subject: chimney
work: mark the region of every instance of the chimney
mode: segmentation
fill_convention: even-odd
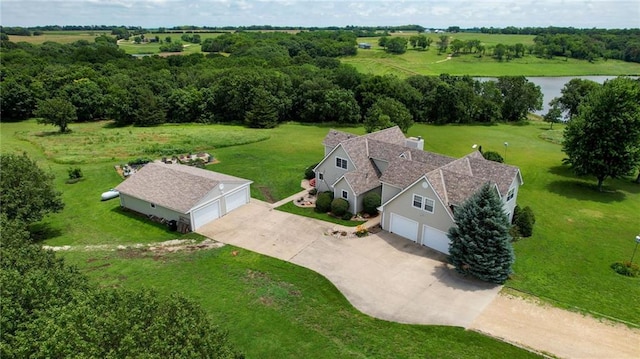
[[[412,148],[420,150],[424,150],[424,139],[420,136],[416,137],[410,137],[406,139],[405,144],[406,147]]]

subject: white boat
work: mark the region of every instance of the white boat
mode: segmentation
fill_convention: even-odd
[[[120,196],[118,191],[114,189],[110,189],[109,191],[102,193],[101,198],[102,202],[103,201],[109,200]]]

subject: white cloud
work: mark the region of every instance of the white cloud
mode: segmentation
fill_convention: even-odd
[[[146,27],[171,26],[189,24],[202,26],[277,25],[300,26],[388,25],[419,24],[429,27],[459,26],[463,27],[486,26],[500,27],[511,26],[570,26],[582,28],[600,27],[619,28],[640,27],[640,0],[549,0],[528,1],[506,0],[424,0],[420,1],[376,0],[345,1],[279,0],[1,0],[0,5],[1,23],[6,26],[31,26],[52,24],[67,25],[106,25],[121,24]]]

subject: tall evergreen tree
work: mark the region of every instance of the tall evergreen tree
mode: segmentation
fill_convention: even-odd
[[[454,217],[456,225],[449,230],[448,236],[450,240],[449,252],[450,252],[449,260],[459,273],[466,275],[471,275],[485,281],[501,284],[505,282],[512,272],[512,268],[515,258],[509,233],[509,220],[502,207],[502,203],[499,198],[494,186],[488,183],[458,208],[456,209]]]

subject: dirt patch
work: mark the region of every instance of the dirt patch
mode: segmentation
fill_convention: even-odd
[[[630,328],[622,324],[577,313],[557,308],[541,302],[535,299],[524,298],[508,294],[500,293],[475,320],[469,329],[475,330],[541,353],[548,353],[555,356],[565,358],[637,358],[640,339],[640,330]]]
[[[275,203],[276,201],[271,193],[269,188],[265,186],[257,186],[258,189],[265,199],[266,202],[271,203]]]
[[[139,258],[144,256],[148,253],[152,253],[157,255],[166,253],[170,253],[182,251],[194,251],[214,249],[224,246],[224,243],[217,242],[210,239],[199,242],[193,239],[176,239],[167,241],[144,244],[139,243],[127,245],[99,245],[77,246],[43,246],[43,249],[54,251],[117,251],[125,258]],[[88,260],[88,263],[99,259],[91,258]]]

